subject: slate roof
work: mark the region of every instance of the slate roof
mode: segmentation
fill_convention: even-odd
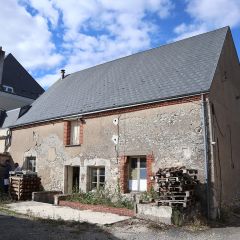
[[[209,91],[226,35],[229,28],[225,27],[220,29],[156,48],[135,54],[112,61],[71,74],[62,80],[59,80],[34,102],[31,108],[27,113],[17,120],[16,125],[20,125],[69,116],[76,114],[85,114],[91,112],[127,106],[135,104],[147,103],[153,101],[157,101]]]
[[[32,99],[36,99],[45,91],[26,70],[17,60],[11,53],[5,57],[3,67],[2,80],[2,84],[5,85],[13,87],[14,91],[14,94],[24,97]]]
[[[2,125],[1,128],[7,128],[13,125],[14,125],[18,118],[20,112],[20,108],[15,109],[11,110],[10,110],[5,113],[4,120]]]

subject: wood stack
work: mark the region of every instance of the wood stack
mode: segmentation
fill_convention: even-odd
[[[35,174],[16,174],[18,175],[14,175],[10,176],[10,193],[13,199],[16,200],[31,200],[32,198],[32,192],[35,192],[40,190],[41,179]]]
[[[158,184],[159,194],[158,206],[184,207],[185,208],[194,205],[195,201],[194,193],[195,187],[198,182],[197,177],[198,171],[194,169],[187,169],[184,167],[174,167],[168,168],[161,169],[156,173],[155,180]]]

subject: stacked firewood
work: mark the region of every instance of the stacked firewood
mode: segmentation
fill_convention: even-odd
[[[35,174],[18,174],[16,175],[11,175],[10,178],[10,193],[12,198],[16,200],[31,200],[32,198],[32,192],[35,192],[40,190],[41,179]]]
[[[155,180],[158,185],[159,196],[158,205],[160,206],[183,207],[185,208],[194,205],[195,201],[195,187],[199,182],[197,178],[198,171],[194,169],[187,169],[184,167],[173,167],[169,168],[159,169],[155,176]]]

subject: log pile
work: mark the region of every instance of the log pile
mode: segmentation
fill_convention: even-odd
[[[184,167],[173,167],[171,168],[167,168],[161,169],[156,173],[155,180],[158,185],[158,189],[159,195],[158,206],[162,206],[181,207],[186,208],[194,205],[195,201],[195,187],[199,182],[197,178],[198,171],[194,169],[187,169]]]
[[[10,191],[11,197],[15,200],[31,200],[32,198],[32,192],[35,192],[40,190],[41,179],[35,174],[18,174],[16,175],[11,175],[10,178]]]

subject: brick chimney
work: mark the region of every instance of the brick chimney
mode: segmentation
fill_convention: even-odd
[[[2,49],[2,47],[0,47],[0,87],[2,84],[2,79],[3,69],[3,65],[4,61],[5,53]]]

